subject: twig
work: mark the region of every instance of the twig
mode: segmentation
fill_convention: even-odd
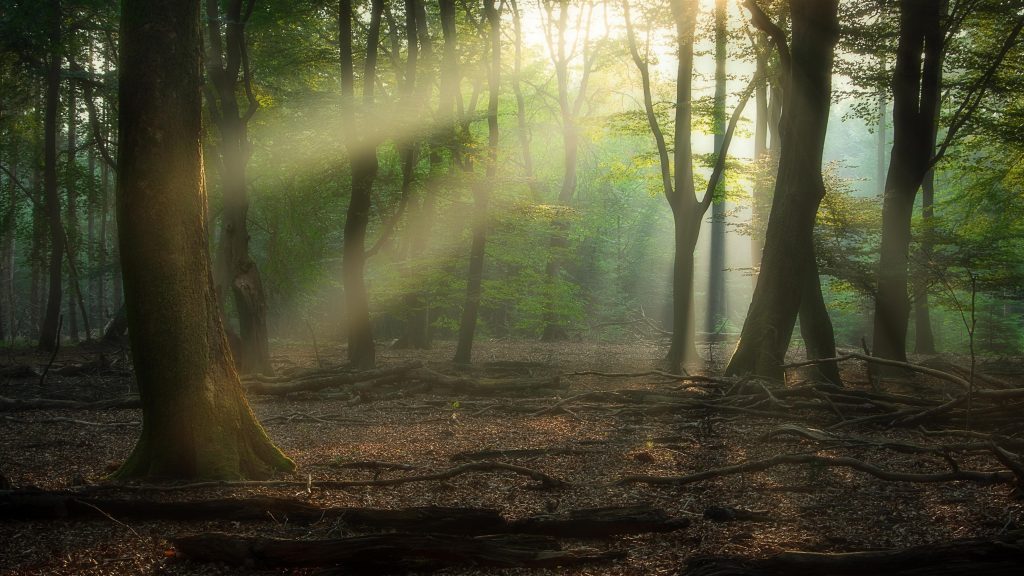
[[[92,503],[82,500],[76,498],[75,502],[88,507],[96,511],[113,522],[131,531],[140,541],[145,542],[145,539],[131,526],[115,518]]]
[[[55,360],[56,357],[60,349],[60,345],[61,339],[60,339],[63,320],[63,316],[61,313],[58,318],[58,324],[56,334],[55,345],[49,360],[40,376],[39,385],[42,388],[45,384],[46,377]]]

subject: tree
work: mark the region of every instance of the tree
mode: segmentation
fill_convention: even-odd
[[[38,347],[44,350],[52,350],[59,345],[60,317],[62,294],[62,266],[65,239],[62,221],[57,175],[57,139],[61,60],[62,12],[61,0],[52,0],[48,3],[49,51],[46,65],[44,135],[44,205],[49,232],[50,252],[48,269],[49,273],[49,287],[44,316],[40,330]]]
[[[565,207],[570,205],[575,195],[578,181],[578,161],[580,141],[579,117],[586,98],[588,85],[595,62],[594,44],[591,40],[591,22],[594,6],[590,1],[575,7],[577,12],[574,38],[568,38],[569,19],[571,10],[569,0],[557,0],[558,8],[557,16],[554,10],[555,0],[544,0],[542,13],[546,15],[544,30],[550,58],[554,68],[557,88],[557,100],[563,148],[563,176],[557,199],[559,205]],[[564,253],[568,246],[569,221],[561,214],[555,216],[554,227],[549,242],[551,252],[546,268],[549,295],[546,314],[546,324],[541,340],[547,342],[565,340],[568,336],[565,326],[558,322],[555,307],[558,301],[556,294]],[[582,55],[583,67],[574,98],[570,96],[570,62],[576,58],[575,51],[579,44]],[[528,158],[528,144],[523,144],[524,158]]]
[[[890,163],[885,182],[881,243],[873,336],[874,353],[880,357],[906,361],[906,337],[910,306],[908,292],[908,255],[911,238],[911,222],[916,195],[930,166],[933,150],[937,107],[941,96],[940,89],[944,43],[942,24],[945,0],[900,0],[900,31],[893,80],[893,145]]]
[[[488,86],[488,105],[487,112],[488,140],[485,164],[485,177],[473,184],[474,205],[473,210],[472,236],[466,296],[461,319],[454,361],[458,363],[470,363],[472,348],[481,299],[489,198],[497,176],[497,159],[499,139],[498,110],[500,83],[501,50],[500,13],[493,0],[484,0],[484,16],[488,25],[489,65],[487,70]]]
[[[783,364],[798,313],[821,297],[814,252],[813,233],[817,210],[825,191],[821,170],[821,164],[831,98],[831,78],[834,50],[839,37],[838,0],[791,0],[792,40],[788,44],[782,30],[769,19],[752,0],[747,1],[754,24],[768,33],[780,54],[785,94],[780,128],[782,145],[773,201],[766,234],[761,269],[737,348],[727,367],[727,374],[751,373],[781,379]],[[827,315],[813,321],[829,321]]]
[[[670,369],[678,371],[683,364],[696,360],[693,293],[694,285],[694,252],[699,236],[701,222],[713,200],[713,194],[724,171],[727,152],[740,115],[756,84],[756,78],[743,93],[728,123],[707,187],[699,199],[695,195],[691,137],[693,55],[697,2],[689,0],[672,0],[672,12],[675,25],[678,56],[673,151],[671,162],[668,146],[655,111],[648,63],[639,50],[627,0],[623,2],[628,45],[633,61],[640,73],[643,91],[645,114],[658,150],[662,190],[672,210],[674,226],[673,305],[673,328],[670,348],[665,359]]]
[[[719,331],[720,323],[726,318],[725,253],[726,233],[724,188],[720,185],[716,191],[711,209],[711,220],[708,298],[705,332],[714,333]],[[714,12],[715,70],[715,85],[713,111],[714,149],[718,150],[722,148],[726,127],[725,103],[727,91],[726,63],[728,58],[727,7],[725,0],[716,0]]]
[[[216,148],[223,203],[220,235],[214,272],[218,297],[223,306],[230,290],[238,317],[240,346],[236,363],[242,372],[272,373],[267,332],[267,303],[260,271],[249,253],[248,202],[246,167],[251,154],[248,133],[248,123],[260,107],[253,90],[247,43],[246,27],[255,7],[255,0],[229,0],[225,3],[209,0],[206,4],[207,53],[205,63],[209,81],[206,100],[208,109],[219,138]],[[245,110],[241,109],[238,102],[239,91],[245,94]],[[223,15],[219,9],[224,4]]]
[[[348,153],[351,172],[351,192],[343,234],[343,278],[347,324],[349,362],[357,368],[372,368],[375,364],[375,349],[365,279],[366,253],[366,236],[371,207],[373,186],[379,169],[377,154],[377,139],[370,120],[357,121],[354,85],[355,81],[352,42],[353,5],[351,0],[341,0],[339,7],[339,36],[341,60],[341,82],[344,122],[347,132]],[[367,38],[363,80],[363,106],[368,114],[374,103],[374,92],[377,74],[377,55],[384,4],[383,0],[372,0],[371,17]]]
[[[125,0],[122,5],[119,83],[120,122],[117,197],[119,239],[131,347],[143,410],[143,430],[134,451],[114,476],[118,478],[256,478],[295,468],[293,463],[272,444],[248,407],[229,351],[213,283],[206,227],[206,198],[202,167],[201,134],[201,97],[199,0]]]

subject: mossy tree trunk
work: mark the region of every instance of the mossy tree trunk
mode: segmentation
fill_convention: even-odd
[[[132,353],[143,409],[143,429],[136,447],[115,478],[216,479],[257,478],[293,469],[293,463],[271,443],[248,406],[229,352],[213,284],[209,252],[201,146],[200,0],[127,0],[122,3],[121,36],[119,170],[117,197],[119,242]]]

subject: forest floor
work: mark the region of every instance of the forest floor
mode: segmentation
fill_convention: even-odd
[[[786,550],[840,552],[913,546],[970,537],[987,537],[1024,527],[1024,503],[1014,497],[1012,483],[887,481],[848,467],[816,465],[781,466],[684,484],[615,483],[630,475],[669,476],[699,472],[785,453],[851,457],[890,471],[916,473],[1002,469],[989,453],[968,448],[960,452],[893,450],[893,445],[940,446],[950,439],[925,434],[920,427],[893,427],[875,422],[841,428],[844,440],[823,445],[803,436],[784,433],[788,424],[818,430],[847,418],[840,410],[802,411],[772,398],[772,405],[738,410],[711,407],[663,410],[658,394],[715,397],[714,383],[682,382],[654,374],[636,377],[571,374],[580,371],[641,372],[655,369],[663,352],[659,343],[611,344],[571,342],[558,345],[497,341],[478,343],[469,377],[500,381],[560,375],[561,389],[487,394],[410,388],[376,398],[371,391],[316,391],[273,396],[249,393],[249,401],[271,437],[299,465],[288,486],[221,486],[165,491],[103,489],[103,497],[171,501],[263,495],[281,497],[325,507],[467,506],[495,509],[509,519],[582,508],[646,503],[691,523],[675,531],[563,540],[564,545],[620,552],[622,558],[555,570],[561,574],[676,574],[695,555],[725,555],[759,558]],[[295,521],[269,514],[263,520],[136,520],[102,512],[87,518],[10,520],[0,505],[0,575],[99,574],[308,574],[312,569],[262,569],[183,560],[169,539],[184,534],[215,532],[305,540],[342,537],[360,533],[341,518]],[[138,409],[0,411],[0,472],[14,488],[79,491],[96,486],[127,457],[140,431]],[[12,399],[54,398],[90,401],[117,398],[134,392],[124,352],[83,346],[62,350],[42,387],[38,375],[0,377],[0,397]],[[442,471],[481,458],[533,469],[568,483],[548,488],[521,474],[475,471],[442,480],[322,489],[315,481],[383,479]],[[842,365],[848,388],[942,399],[955,393],[950,384],[927,376],[887,380],[872,386],[860,362]],[[442,342],[426,353],[381,348],[378,363],[387,368],[417,359],[436,372],[455,374],[451,344]],[[277,344],[275,360],[280,372],[317,366],[310,345]],[[446,568],[444,574],[548,574],[547,569]],[[704,516],[714,506],[757,512],[755,520],[717,521]],[[94,361],[102,350],[108,364],[97,374],[61,375],[61,368]],[[40,373],[49,358],[28,352],[0,359],[0,365],[26,364]],[[1024,387],[1020,362],[1001,362],[1003,380]],[[399,470],[347,468],[343,465],[370,461],[407,465]],[[336,364],[344,357],[343,346],[320,346],[325,364]],[[649,402],[629,403],[629,390],[650,391]],[[799,386],[802,376],[795,371],[777,390]],[[560,400],[599,390],[620,394],[594,394],[555,406]],[[494,455],[466,454],[485,450],[514,451]]]

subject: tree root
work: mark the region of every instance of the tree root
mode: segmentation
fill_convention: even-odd
[[[969,471],[957,470],[941,473],[905,473],[886,470],[860,460],[848,457],[836,457],[811,454],[782,454],[766,459],[748,461],[733,465],[682,476],[658,476],[640,475],[626,476],[614,482],[615,486],[636,483],[674,485],[685,485],[725,476],[762,471],[779,466],[804,465],[851,468],[865,473],[885,481],[930,483],[960,481],[968,481],[986,485],[1007,483],[1016,479],[1012,471]]]
[[[418,482],[446,480],[470,473],[506,472],[527,477],[537,482],[539,488],[548,489],[566,487],[570,483],[533,469],[501,462],[483,461],[463,464],[437,472],[393,478],[362,480],[335,480],[301,481],[278,480],[260,481],[209,481],[184,484],[116,484],[95,486],[94,489],[106,489],[167,492],[209,488],[279,487],[296,488],[342,489],[356,487],[389,486]]]

